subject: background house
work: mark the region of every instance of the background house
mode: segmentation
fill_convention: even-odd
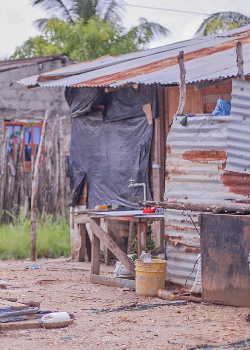
[[[62,146],[65,152],[69,150],[70,134],[70,112],[67,104],[64,98],[64,88],[60,87],[55,87],[51,89],[44,89],[40,88],[32,90],[28,90],[23,86],[15,84],[10,87],[12,82],[31,75],[39,74],[66,66],[75,63],[63,54],[50,55],[25,59],[8,60],[0,62],[0,141],[1,145],[0,164],[0,212],[4,211],[5,221],[10,219],[6,211],[16,215],[18,205],[24,206],[28,209],[30,197],[30,171],[33,167],[35,155],[40,141],[40,137],[44,116],[49,103],[53,101],[53,110],[50,117],[47,135],[47,140],[54,139],[58,132],[58,127],[55,121],[61,120],[64,133]],[[22,128],[24,131],[22,146],[18,148]],[[48,208],[48,204],[40,203],[40,209]],[[53,174],[49,175],[53,170],[52,166],[47,171],[47,177]],[[56,207],[57,199],[53,199],[54,202],[53,208]],[[47,143],[47,151],[49,146],[52,151],[53,146]],[[51,203],[49,211],[53,211]],[[53,150],[54,158],[57,151]],[[46,178],[41,174],[41,180]]]

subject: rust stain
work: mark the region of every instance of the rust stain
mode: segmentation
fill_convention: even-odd
[[[201,248],[187,248],[186,247],[185,252],[190,253],[197,253],[197,254],[201,253]]]
[[[183,155],[183,159],[188,160],[194,162],[201,162],[205,163],[211,161],[226,161],[227,157],[227,155],[225,151],[215,150],[208,150],[210,151],[204,150],[192,150],[190,151],[186,151]]]
[[[126,70],[112,74],[103,76],[93,79],[88,80],[72,85],[76,87],[87,86],[107,86],[113,83],[129,79],[139,75],[152,73],[178,64],[177,56],[169,58],[163,60],[134,68]],[[191,52],[185,54],[185,62],[198,58],[209,56],[218,52],[222,52],[235,47],[236,44],[239,39],[238,37],[235,39],[231,40],[224,43]],[[242,44],[250,42],[250,35],[240,39]],[[250,33],[246,32],[246,34],[250,34]]]
[[[179,171],[177,167],[172,169],[170,169],[172,170],[168,173],[172,175],[171,176],[185,175],[185,172],[183,172]]]
[[[223,181],[223,185],[228,188],[231,193],[243,195],[248,197],[250,194],[250,175],[235,172],[225,171],[221,176],[221,180]]]

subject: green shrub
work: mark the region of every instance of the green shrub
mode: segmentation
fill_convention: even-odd
[[[58,215],[55,219],[50,214],[43,214],[37,221],[37,258],[56,258],[62,256],[66,257],[70,255],[70,228],[69,219]],[[20,218],[14,219],[13,224],[6,225],[4,224],[0,226],[0,259],[22,259],[30,257],[30,219],[23,219],[20,214]]]

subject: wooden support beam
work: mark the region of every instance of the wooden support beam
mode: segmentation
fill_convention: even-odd
[[[246,214],[250,214],[250,203],[238,203],[222,201],[221,202],[190,200],[179,202],[161,202],[153,201],[139,202],[139,204],[147,207],[150,206],[160,207],[168,209],[188,210],[195,211],[205,212],[224,213],[233,213]]]
[[[135,265],[133,261],[129,258],[127,256],[118,246],[114,241],[99,225],[96,218],[90,218],[90,226],[93,234],[93,238],[95,237],[99,239],[99,260],[100,258],[100,239],[104,244],[117,258],[131,273],[134,277],[135,275]],[[94,252],[97,253],[97,248],[93,247],[96,243],[98,245],[98,241],[92,241],[92,265],[93,267],[93,261],[96,257],[94,256]],[[93,268],[93,272],[91,268],[91,273],[94,274],[99,274],[99,269],[100,268],[96,269]],[[97,271],[98,273],[94,272]],[[97,266],[97,261],[96,264]]]
[[[81,238],[81,245],[80,245],[78,261],[81,262],[85,262],[86,246],[86,237],[87,233],[85,224],[79,224],[77,225],[79,234]]]
[[[179,105],[176,114],[178,116],[182,115],[185,107],[186,99],[186,89],[185,78],[186,72],[184,62],[184,51],[179,52],[178,61],[180,69],[180,90],[179,101]]]
[[[92,232],[92,236],[91,255],[91,274],[94,274],[99,275],[100,271],[100,239],[96,233],[96,227],[100,227],[100,218],[90,219],[90,225]]]
[[[238,78],[244,80],[245,80],[243,66],[244,61],[243,58],[242,45],[240,41],[239,40],[236,44],[236,53],[237,59],[236,59],[238,70]]]
[[[146,241],[147,239],[147,222],[139,222],[138,225],[137,233],[138,235],[138,259],[140,256],[142,251],[147,251]]]

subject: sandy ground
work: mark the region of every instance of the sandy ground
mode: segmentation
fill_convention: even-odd
[[[42,307],[54,311],[66,311],[75,315],[75,323],[66,328],[58,329],[14,330],[0,332],[1,350],[18,349],[22,350],[31,349],[40,350],[54,349],[67,350],[84,349],[88,350],[97,349],[119,350],[150,349],[186,349],[203,344],[216,345],[216,350],[222,344],[226,344],[250,338],[250,323],[246,321],[246,316],[250,313],[250,309],[195,303],[178,306],[161,306],[150,309],[140,310],[131,309],[127,311],[100,312],[104,309],[110,311],[115,308],[136,303],[142,304],[166,302],[157,298],[137,296],[134,291],[125,289],[89,283],[90,269],[90,263],[71,262],[66,259],[58,259],[56,260],[43,260],[35,262],[41,269],[33,270],[25,269],[32,264],[28,261],[0,261],[0,279],[7,282],[7,289],[0,289],[1,298],[16,297],[19,302],[39,301]],[[113,275],[114,266],[108,267],[101,263],[101,274]]]

